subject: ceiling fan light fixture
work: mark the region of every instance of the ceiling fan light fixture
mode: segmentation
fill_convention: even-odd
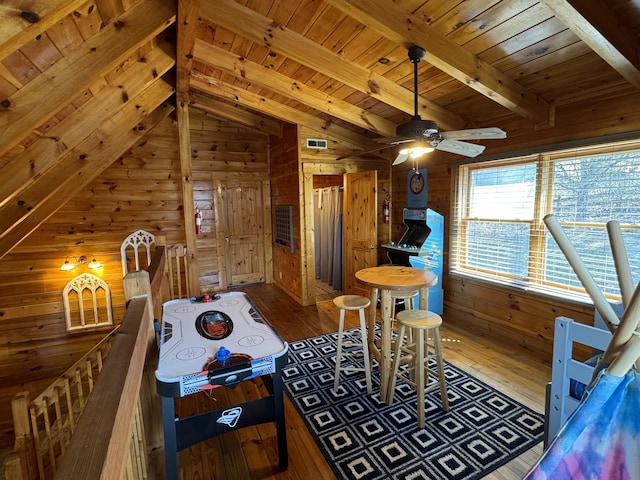
[[[401,154],[407,155],[412,158],[418,158],[426,153],[434,152],[434,148],[430,147],[413,147],[411,148],[404,148],[399,151],[400,155]]]

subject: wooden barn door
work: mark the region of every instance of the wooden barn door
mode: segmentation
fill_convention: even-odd
[[[377,171],[370,171],[345,174],[344,179],[344,259],[345,293],[358,294],[366,296],[370,295],[369,289],[360,285],[355,278],[355,272],[361,269],[377,265]]]
[[[226,284],[231,286],[249,283],[265,282],[265,251],[264,246],[265,238],[262,182],[257,180],[239,181],[227,181],[222,183],[222,221],[224,233],[224,241],[219,243],[223,248],[219,260],[224,263],[226,273]]]

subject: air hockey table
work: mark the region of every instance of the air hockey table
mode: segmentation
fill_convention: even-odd
[[[202,441],[236,429],[268,422],[276,422],[279,464],[284,470],[288,465],[283,396],[282,371],[287,362],[288,346],[271,326],[243,291],[216,294],[206,294],[188,299],[172,300],[163,304],[163,308],[158,367],[155,373],[157,390],[161,398],[165,448],[166,476],[168,480],[178,479],[178,452]],[[191,395],[221,387],[233,388],[241,382],[258,376],[262,377],[270,394],[261,398],[184,418],[177,418],[175,412],[175,398]]]

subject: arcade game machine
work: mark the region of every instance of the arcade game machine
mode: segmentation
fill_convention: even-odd
[[[386,251],[391,264],[409,266],[433,271],[438,279],[437,283],[429,289],[428,309],[441,315],[443,310],[443,299],[442,278],[443,264],[444,220],[442,215],[426,207],[427,201],[427,169],[409,170],[407,180],[407,208],[403,208],[403,220],[406,230],[398,242],[392,242],[388,245],[381,245],[382,249]]]

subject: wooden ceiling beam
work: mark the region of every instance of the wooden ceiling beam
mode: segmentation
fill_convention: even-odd
[[[340,126],[329,123],[320,118],[274,101],[200,73],[194,72],[191,81],[191,87],[210,95],[219,97],[246,106],[251,109],[293,124],[303,125],[319,132],[323,132],[327,135],[347,144],[353,148],[364,150],[370,150],[380,146],[366,137]]]
[[[193,62],[193,53],[198,21],[200,0],[178,0],[178,4],[177,25],[180,25],[177,29],[176,66],[176,97],[178,102],[188,102],[189,76]]]
[[[195,40],[194,59],[213,67],[235,75],[253,84],[270,90],[322,112],[384,136],[395,136],[396,124],[356,106],[298,82],[287,76],[249,61],[225,50],[201,40]]]
[[[232,0],[219,0],[215,2],[202,1],[200,9],[201,16],[214,24],[218,24],[238,34],[323,74],[400,110],[413,115],[414,111],[414,97],[413,92],[369,69],[351,62],[342,56],[256,12]],[[420,97],[419,102],[419,113],[436,121],[446,129],[453,130],[470,126],[468,121],[436,104]]]
[[[11,201],[40,176],[70,149],[75,147],[94,131],[113,114],[126,105],[130,98],[134,98],[151,85],[174,66],[174,59],[162,48],[156,47],[147,54],[144,62],[136,62],[121,71],[120,75],[63,120],[48,130],[46,135],[40,136],[22,152],[2,167],[2,175],[5,180],[0,183],[0,207]]]
[[[95,79],[110,71],[124,59],[130,57],[136,50],[150,41],[175,21],[175,6],[162,0],[146,0],[137,4],[119,17],[117,21],[105,27],[69,54],[11,96],[0,103],[0,157],[31,133],[34,125],[39,125],[61,108],[73,100],[77,94],[90,86]]]
[[[48,0],[44,1],[14,2],[15,5],[21,5],[21,8],[4,5],[0,9],[0,48],[0,61],[8,55],[47,30],[68,15],[86,5],[86,0]]]
[[[215,117],[234,122],[244,126],[258,131],[267,135],[282,136],[282,123],[266,115],[254,113],[223,102],[214,98],[193,92],[190,96],[189,106],[207,113]]]
[[[409,48],[414,45],[422,46],[426,51],[424,60],[461,82],[511,111],[524,117],[546,125],[553,125],[553,112],[549,102],[523,87],[506,75],[426,24],[423,20],[392,1],[386,0],[324,0],[328,3],[394,42]]]
[[[22,191],[18,201],[8,203],[0,208],[0,259],[58,210],[69,200],[107,168],[135,142],[144,136],[174,109],[173,105],[160,107],[174,92],[174,87],[161,80],[156,82],[139,95],[128,102],[127,106],[108,119],[83,142],[75,148],[68,150],[65,155],[26,189]]]
[[[624,78],[636,88],[640,88],[640,58],[638,48],[638,38],[636,34],[622,24],[614,12],[604,0],[541,0],[551,10],[556,17]]]

